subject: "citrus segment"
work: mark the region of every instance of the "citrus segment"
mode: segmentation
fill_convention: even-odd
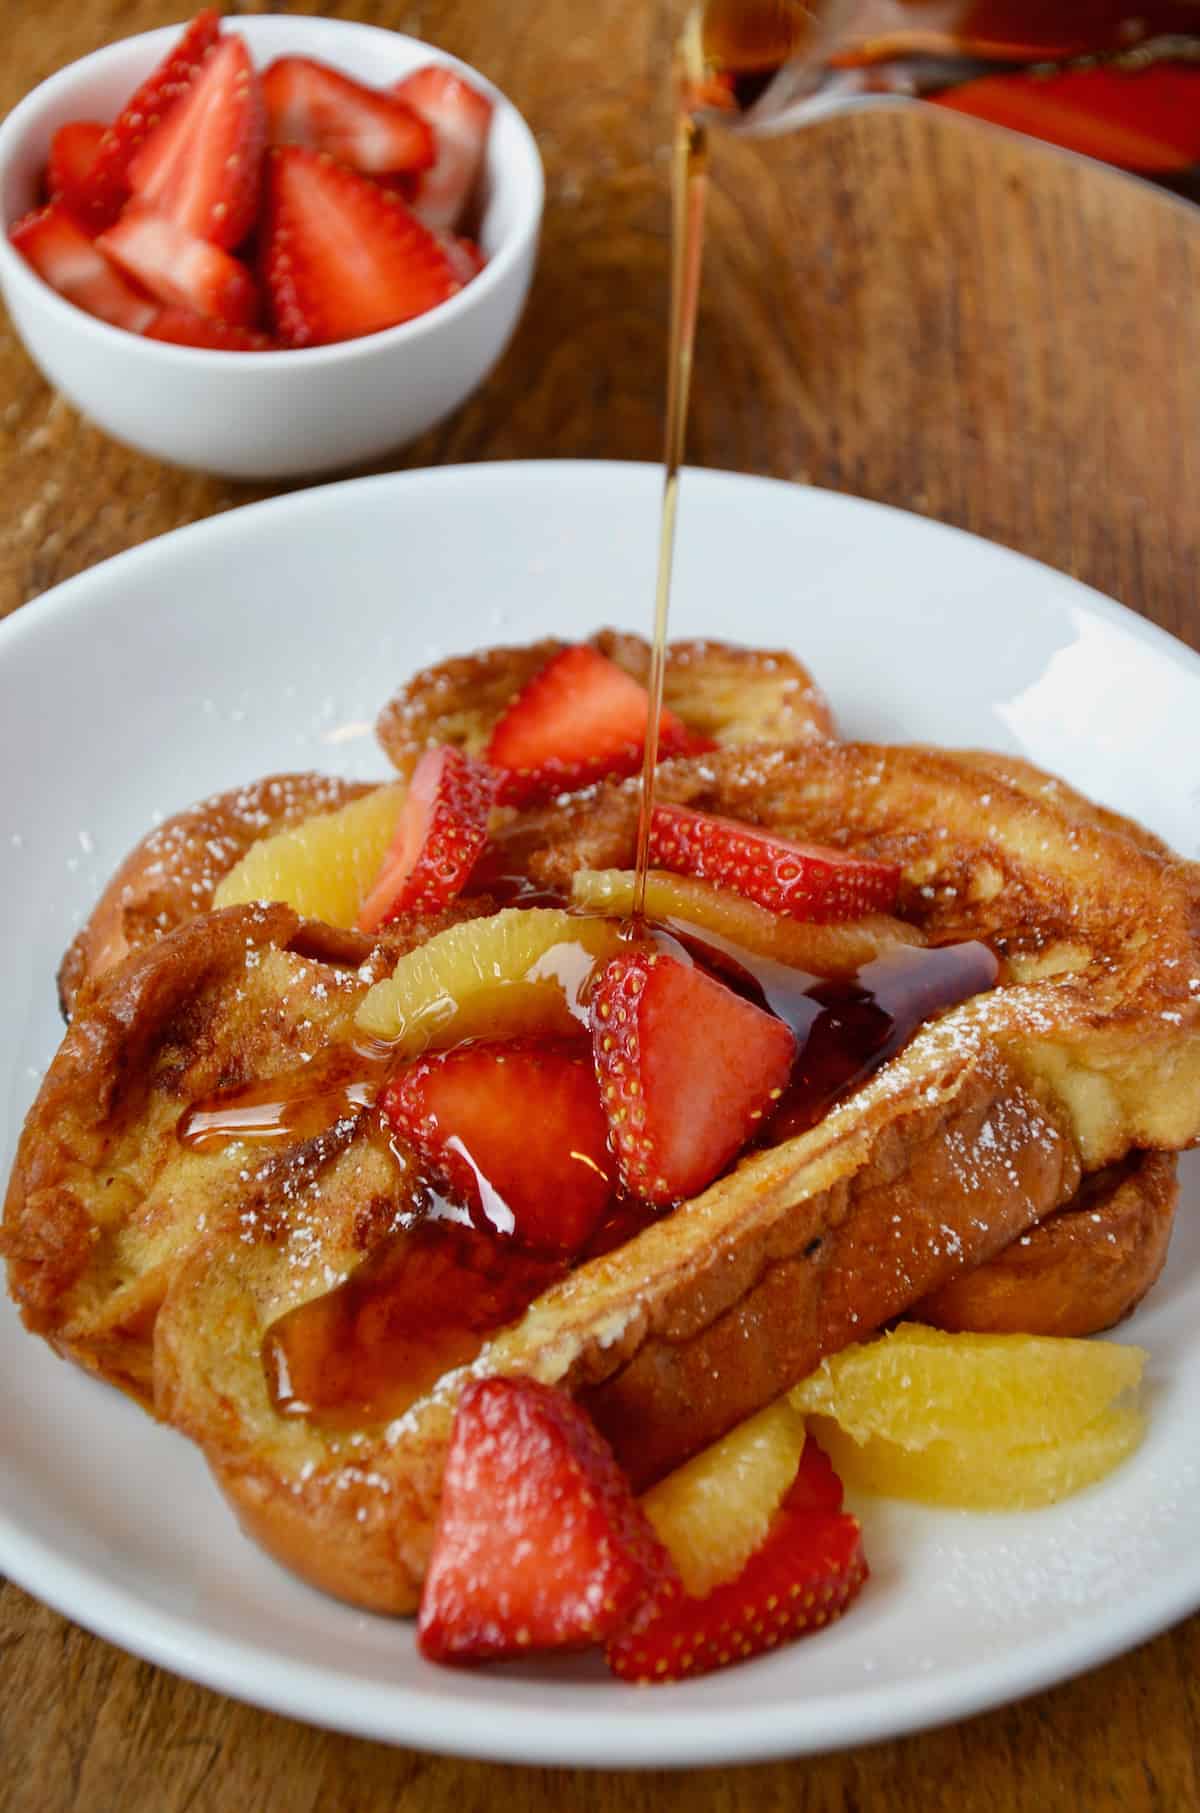
[[[1108,1342],[1013,1335],[952,1334],[903,1324],[891,1334],[830,1356],[789,1395],[793,1407],[814,1417],[814,1432],[847,1482],[881,1494],[965,1507],[1015,1509],[1053,1502],[1104,1476],[1139,1443],[1145,1422],[1133,1401],[1146,1359],[1143,1350]]]
[[[1105,1477],[1140,1444],[1146,1426],[1143,1414],[1132,1407],[1105,1411],[1073,1436],[1051,1445],[1008,1448],[979,1439],[957,1443],[942,1441],[912,1451],[876,1435],[860,1444],[827,1418],[812,1418],[811,1427],[848,1487],[885,1496],[962,1509],[1011,1511],[1036,1508],[1058,1501]]]
[[[702,1597],[718,1584],[733,1578],[765,1538],[769,1522],[795,1477],[805,1441],[805,1420],[784,1398],[733,1429],[730,1433],[671,1474],[642,1497],[641,1505],[675,1562],[687,1592]]]
[[[354,927],[363,900],[375,880],[394,833],[406,789],[400,783],[380,787],[334,812],[318,814],[291,828],[255,842],[218,885],[213,898],[214,908],[260,901],[286,903],[305,916],[344,928]]]
[[[787,919],[730,891],[696,879],[651,870],[647,878],[645,913],[652,920],[678,923],[727,940],[742,948],[819,976],[851,973],[900,945],[920,945],[925,941],[915,928],[881,913],[846,922],[820,925]],[[601,914],[626,915],[632,908],[634,877],[632,870],[582,870],[572,878],[572,902],[578,907]]]
[[[402,1055],[413,1055],[432,1045],[447,1045],[474,1036],[559,1035],[586,1031],[586,999],[595,967],[622,947],[617,926],[610,921],[571,914],[561,910],[508,908],[494,915],[452,926],[400,959],[393,974],[372,987],[356,1014],[358,1029],[376,1038],[396,1043]]]

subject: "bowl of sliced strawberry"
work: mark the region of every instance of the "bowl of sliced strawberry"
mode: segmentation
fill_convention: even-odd
[[[538,147],[520,114],[483,76],[422,42],[374,27],[327,19],[266,16],[225,20],[209,9],[187,24],[120,41],[56,73],[28,96],[0,126],[0,288],[27,351],[51,383],[113,437],[170,462],[245,479],[300,476],[371,460],[415,437],[460,405],[493,368],[516,326],[532,277],[544,193]]]

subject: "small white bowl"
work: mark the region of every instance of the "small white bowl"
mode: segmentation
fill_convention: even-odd
[[[411,322],[356,340],[295,351],[228,353],[152,341],[108,325],[69,303],[43,282],[0,232],[0,286],[18,332],[37,366],[82,412],[119,441],[176,464],[241,479],[283,478],[326,471],[378,457],[422,433],[461,404],[491,370],[509,341],[525,302],[535,261],[544,190],[540,157],[530,130],[514,106],[481,75],[426,43],[376,27],[327,19],[270,15],[237,17],[226,25],[243,36],[258,67],[284,54],[316,57],[373,86],[388,85],[424,62],[448,63],[493,97],[495,105],[484,175],[479,239],[488,262],[482,272],[450,300]],[[55,129],[70,119],[109,119],[178,38],[182,27],[169,27],[118,42],[59,71],[27,96],[0,126],[0,223],[5,229],[38,202],[38,183]]]

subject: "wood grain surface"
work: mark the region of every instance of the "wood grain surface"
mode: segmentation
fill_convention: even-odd
[[[1094,584],[1200,647],[1200,212],[1132,181],[930,111],[884,108],[810,130],[804,139],[718,147],[690,450],[693,462],[805,480],[913,508],[1022,549]],[[131,1659],[0,1582],[0,1813],[135,1813],[482,1812],[500,1805],[599,1813],[753,1808],[790,1813],[999,1813],[1003,1810],[1168,1813],[1200,1807],[1200,1618],[1080,1681],[960,1726],[821,1760],[667,1775],[505,1769],[438,1759],[330,1735],[248,1709]],[[320,10],[418,33],[479,65],[508,91],[538,132],[549,179],[543,255],[526,319],[492,380],[455,418],[395,459],[396,465],[542,456],[657,457],[661,427],[667,237],[664,68],[678,10],[657,0],[545,0],[535,9],[464,0],[326,0]],[[44,589],[143,539],[252,500],[264,491],[167,469],[110,443],[49,390],[10,333],[0,330],[0,614],[33,608]],[[0,112],[54,68],[110,40],[181,16],[170,0],[9,0]]]

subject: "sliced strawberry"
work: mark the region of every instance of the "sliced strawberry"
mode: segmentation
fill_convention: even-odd
[[[194,236],[226,249],[236,247],[252,228],[257,213],[266,125],[260,82],[243,39],[234,35],[221,41],[178,104],[146,140],[129,164],[129,183],[144,205]]]
[[[796,1054],[796,1042],[790,1028],[700,970],[652,950],[631,950],[604,966],[590,1002],[596,1069],[625,1188],[659,1207],[697,1195],[745,1145],[786,1087]]]
[[[665,1589],[633,1625],[610,1641],[605,1652],[610,1667],[621,1678],[640,1683],[683,1679],[746,1660],[831,1622],[844,1612],[868,1576],[858,1521],[850,1515],[820,1511],[795,1511],[784,1507],[775,1514],[763,1542],[732,1581],[720,1584],[701,1599]]]
[[[607,1123],[588,1050],[567,1043],[516,1039],[497,1043],[468,1043],[418,1059],[385,1087],[380,1107],[393,1128],[416,1150],[430,1174],[450,1200],[468,1206],[479,1227],[512,1234],[525,1245],[547,1251],[577,1252],[600,1222],[613,1193]]]
[[[344,340],[379,331],[418,316],[461,288],[440,245],[398,197],[326,156],[300,147],[281,147],[268,153],[268,210],[262,262],[277,334],[287,346],[298,347]]]
[[[145,329],[156,312],[156,304],[141,291],[127,282],[96,246],[61,202],[55,202],[18,221],[10,230],[9,239],[45,281],[68,300],[108,323],[136,332]]]
[[[417,172],[433,165],[435,154],[434,134],[427,122],[398,96],[372,89],[319,62],[300,57],[286,57],[271,64],[262,77],[270,144],[307,146],[367,174]]]
[[[373,931],[407,911],[436,912],[449,904],[462,891],[484,848],[495,785],[491,771],[456,748],[448,746],[428,750],[415,769],[395,836],[385,857],[380,873],[359,914],[359,929]]]
[[[717,1175],[750,1138],[786,1087],[796,1053],[796,1040],[788,1027],[696,968],[657,952],[635,949],[612,959],[598,978],[591,1005],[595,1062],[623,1181],[630,1192],[659,1206],[695,1195]]]
[[[470,1380],[459,1399],[443,1480],[440,1512],[419,1614],[419,1646],[430,1660],[465,1663],[548,1650],[577,1649],[603,1640],[635,1617],[638,1606],[652,1596],[656,1605],[680,1590],[674,1569],[610,1450],[581,1408],[565,1393],[523,1377]]]
[[[243,327],[253,326],[258,316],[258,298],[255,283],[243,265],[229,254],[174,223],[151,212],[130,205],[115,226],[96,239],[97,246],[164,303]]]
[[[220,17],[216,9],[205,9],[193,20],[171,52],[142,83],[105,134],[88,181],[85,205],[88,224],[98,231],[113,223],[130,193],[129,165],[144,141],[159,126],[189,87],[219,37]]]
[[[743,823],[669,804],[655,807],[651,820],[649,856],[652,864],[733,890],[773,912],[802,920],[829,921],[855,918],[869,912],[890,910],[897,899],[900,865],[850,855],[832,848],[796,843]]]
[[[572,645],[558,652],[526,685],[494,727],[486,758],[500,772],[497,797],[502,803],[521,805],[589,785],[602,777],[634,774],[641,766],[650,702],[646,689],[612,661],[588,645]],[[675,715],[664,708],[660,721],[659,757],[682,753],[692,746],[691,734]]]
[[[454,230],[464,213],[481,172],[493,108],[492,101],[445,66],[431,65],[418,70],[394,86],[394,92],[434,129],[437,155],[431,168],[422,175],[414,202],[415,210],[427,226]]]
[[[143,333],[145,337],[175,344],[224,351],[272,351],[273,343],[266,335],[216,319],[203,316],[189,309],[170,307],[159,310]]]
[[[46,186],[49,199],[60,201],[84,230],[90,233],[102,230],[112,217],[95,207],[90,183],[106,128],[101,122],[71,121],[58,128],[52,139],[46,174]]]

